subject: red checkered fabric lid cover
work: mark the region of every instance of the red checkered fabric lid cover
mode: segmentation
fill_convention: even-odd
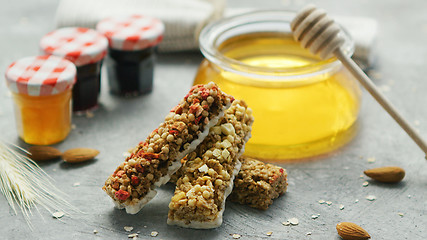
[[[76,80],[76,68],[74,64],[67,60],[62,58],[50,55],[43,55],[45,56],[26,57],[12,63],[6,70],[5,75],[8,87],[13,92],[33,96],[44,96],[57,94],[71,88]]]
[[[47,34],[41,39],[40,44],[41,49],[45,54],[54,55],[66,58],[72,62],[77,66],[80,66],[97,62],[103,59],[106,54],[108,45],[108,40],[101,34],[92,29],[71,27],[69,28],[61,28]]]
[[[133,16],[110,17],[99,22],[96,27],[97,31],[103,34],[108,38],[111,49],[130,51],[135,50],[142,50],[146,48],[152,47],[160,43],[163,39],[164,25],[161,21],[155,18],[139,15],[131,15]]]

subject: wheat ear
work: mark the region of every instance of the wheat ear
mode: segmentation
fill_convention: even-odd
[[[17,207],[21,211],[30,228],[32,229],[30,218],[33,209],[38,210],[37,205],[40,205],[51,213],[53,209],[65,212],[65,209],[71,209],[75,211],[80,211],[65,200],[66,195],[53,185],[51,177],[45,172],[33,161],[23,154],[26,151],[16,146],[12,147],[0,140],[0,190],[4,195],[13,211],[17,214]]]

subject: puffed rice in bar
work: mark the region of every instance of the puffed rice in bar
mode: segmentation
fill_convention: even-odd
[[[156,195],[155,187],[167,183],[170,177],[181,165],[181,159],[196,148],[204,139],[208,134],[210,128],[216,125],[234,100],[234,98],[224,93],[212,82],[205,85],[197,85],[192,87],[189,92],[180,102],[176,107],[174,107],[166,117],[164,122],[148,136],[146,140],[140,143],[132,150],[130,155],[125,160],[106,181],[103,189],[113,200],[117,208],[121,209],[125,208],[127,213],[131,214],[135,214],[140,211],[142,207]]]
[[[233,187],[233,180],[239,171],[241,164],[238,159],[244,151],[244,146],[250,137],[251,128],[253,121],[252,110],[248,108],[244,101],[235,100],[232,105],[227,111],[223,119],[216,126],[212,128],[207,138],[195,150],[187,156],[187,160],[181,170],[183,174],[177,181],[176,189],[169,205],[168,224],[189,228],[206,229],[219,227],[222,223],[222,217],[225,206],[225,201],[227,197],[231,192]]]
[[[229,200],[250,206],[256,208],[265,210],[272,204],[274,199],[286,192],[287,186],[287,173],[285,169],[271,164],[266,164],[258,160],[251,158],[243,157],[240,159],[242,162],[242,166],[234,182],[234,188],[232,193],[229,198]]]

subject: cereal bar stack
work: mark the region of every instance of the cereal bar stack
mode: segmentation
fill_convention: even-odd
[[[169,206],[170,210],[168,216],[168,224],[177,225],[184,227],[195,228],[214,228],[220,226],[222,222],[222,216],[225,206],[225,201],[227,197],[231,192],[233,187],[233,180],[239,171],[241,164],[238,159],[243,152],[244,145],[250,136],[251,126],[253,122],[252,112],[247,106],[244,101],[235,100],[232,105],[218,125],[212,128],[208,136],[196,149],[196,150],[188,155],[187,160],[181,170],[182,174],[178,180],[176,189]]]
[[[199,85],[193,86],[187,95],[181,101],[166,117],[164,122],[147,137],[147,139],[134,148],[131,154],[114,172],[106,181],[103,190],[111,197],[118,208],[125,208],[128,213],[135,214],[150,200],[156,195],[155,187],[167,183],[170,177],[181,165],[181,159],[196,148],[204,139],[209,134],[209,129],[216,125],[235,99],[224,93],[213,83],[205,85]]]

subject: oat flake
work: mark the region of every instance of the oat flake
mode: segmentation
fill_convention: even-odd
[[[318,215],[312,215],[311,218],[313,219],[317,219],[318,217]]]
[[[339,205],[339,209],[342,210],[344,209],[344,205],[340,204],[342,205]]]
[[[156,231],[152,231],[151,234],[152,237],[156,237],[159,233]]]
[[[362,185],[363,187],[367,187],[369,184],[369,182],[365,181]]]
[[[289,226],[290,224],[290,222],[288,221],[284,222],[281,223],[285,226]]]
[[[366,199],[370,201],[372,201],[376,200],[376,197],[373,195],[370,195],[366,196]]]
[[[319,202],[318,200],[319,204],[324,204],[325,202],[325,200],[319,200]]]
[[[233,239],[240,239],[241,235],[237,234],[234,234],[232,235]]]
[[[374,163],[376,161],[375,157],[371,157],[367,159],[368,163]]]
[[[307,232],[306,235],[311,235],[313,233],[311,232]]]
[[[332,206],[332,202],[330,201],[326,201],[326,204],[330,206],[331,204]]]
[[[359,201],[359,199],[357,199],[353,202],[358,203]]]
[[[296,218],[291,218],[287,220],[290,222],[289,223],[293,225],[298,225],[299,224],[299,220]]]
[[[64,216],[64,212],[59,211],[52,214],[53,217],[58,219],[63,217]]]
[[[265,235],[270,236],[274,233],[270,231],[270,232],[265,233],[267,234]]]
[[[404,213],[399,212],[398,215],[402,217],[404,216]]]
[[[128,238],[137,238],[138,236],[138,234],[136,233],[132,233],[134,234],[130,234],[129,233]]]
[[[95,229],[94,231],[93,229],[93,233],[96,234],[99,232]]]
[[[133,228],[132,226],[125,226],[124,229],[125,231],[130,232],[134,229]]]
[[[79,184],[81,183],[77,182],[73,184],[73,187],[77,187],[81,185]]]

